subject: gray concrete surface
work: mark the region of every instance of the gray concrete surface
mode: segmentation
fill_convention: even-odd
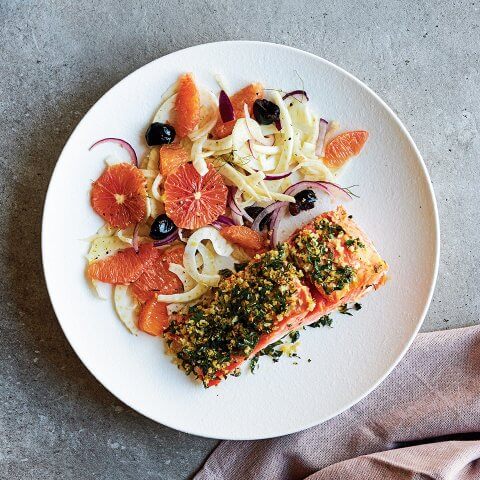
[[[151,422],[122,405],[88,374],[65,340],[51,308],[42,277],[40,250],[40,220],[45,191],[59,152],[76,124],[93,103],[108,89],[133,70],[162,55],[194,44],[229,39],[254,39],[283,43],[313,52],[340,65],[370,85],[395,110],[411,132],[426,161],[438,199],[442,231],[442,255],[438,285],[423,331],[478,324],[480,303],[478,284],[480,200],[479,73],[480,26],[479,0],[417,2],[413,0],[319,2],[192,0],[187,2],[87,1],[44,1],[0,0],[0,218],[1,222],[0,303],[0,479],[188,479],[217,442],[182,434]]]

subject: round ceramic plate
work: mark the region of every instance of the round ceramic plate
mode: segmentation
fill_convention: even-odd
[[[438,217],[430,180],[420,155],[411,138],[399,120],[380,98],[358,80],[338,67],[309,53],[279,45],[255,42],[223,42],[197,46],[165,56],[139,69],[117,84],[96,103],[79,124],[65,146],[52,177],[44,209],[42,244],[44,270],[52,304],[66,336],[83,363],[104,386],[129,406],[153,420],[182,431],[203,436],[227,439],[259,439],[292,433],[323,422],[352,406],[379,384],[403,356],[422,323],[431,298],[437,272],[439,245]],[[308,92],[312,109],[328,119],[336,119],[346,129],[366,129],[371,135],[360,156],[354,159],[340,182],[344,185],[357,185],[356,192],[360,197],[345,206],[373,241],[390,266],[390,280],[385,287],[365,298],[362,309],[351,317],[335,314],[333,328],[308,328],[301,334],[300,359],[283,358],[275,364],[267,356],[260,359],[258,372],[228,379],[216,388],[205,389],[177,369],[166,354],[162,340],[143,334],[136,337],[128,333],[116,316],[111,303],[95,298],[84,277],[88,244],[81,240],[93,234],[103,223],[89,205],[90,184],[103,170],[107,147],[89,152],[89,145],[102,137],[119,137],[130,141],[139,154],[145,150],[144,134],[164,90],[184,71],[194,72],[198,82],[219,92],[213,76],[219,72],[226,78],[232,91],[253,81],[260,81],[268,88],[280,88],[286,91],[304,87]]]

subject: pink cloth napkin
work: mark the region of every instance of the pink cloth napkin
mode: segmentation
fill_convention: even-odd
[[[419,334],[405,357],[387,379],[373,392],[362,401],[337,417],[318,426],[292,435],[263,441],[225,441],[215,450],[194,480],[221,479],[225,480],[268,479],[349,480],[353,479],[384,480],[411,479],[480,480],[480,326],[446,331]]]

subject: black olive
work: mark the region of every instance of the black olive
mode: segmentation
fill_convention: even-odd
[[[150,125],[145,135],[146,141],[149,146],[168,144],[173,142],[175,138],[176,134],[174,127],[170,125],[158,122],[155,122]]]
[[[245,210],[248,214],[249,215],[254,219],[263,211],[263,209],[262,207],[252,206],[248,206],[250,207],[246,207]]]
[[[177,228],[172,220],[165,214],[162,214],[155,218],[150,230],[150,237],[156,240],[161,240],[165,238],[173,232]]]
[[[295,200],[295,203],[290,203],[289,208],[290,214],[293,216],[297,215],[302,211],[313,209],[317,198],[313,190],[306,189],[300,192],[294,196]]]
[[[274,103],[268,100],[264,99],[259,99],[254,102],[253,107],[253,113],[255,118],[259,124],[264,125],[269,125],[275,122],[279,121],[280,114],[280,110],[278,106]]]
[[[244,208],[246,209],[244,210],[254,219],[264,210],[262,207],[252,206]],[[271,217],[271,213],[265,216],[260,223],[259,228],[261,230],[263,230],[265,226],[269,223]]]

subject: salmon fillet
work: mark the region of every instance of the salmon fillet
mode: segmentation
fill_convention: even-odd
[[[289,333],[314,322],[346,303],[357,301],[370,290],[378,288],[384,283],[388,266],[381,258],[371,242],[341,206],[333,211],[324,213],[294,233],[288,241],[269,251],[255,257],[243,270],[225,279],[206,297],[200,303],[189,308],[188,314],[173,316],[165,335],[168,345],[187,374],[193,373],[208,387],[215,385],[230,374],[235,374],[240,365],[266,347]]]

